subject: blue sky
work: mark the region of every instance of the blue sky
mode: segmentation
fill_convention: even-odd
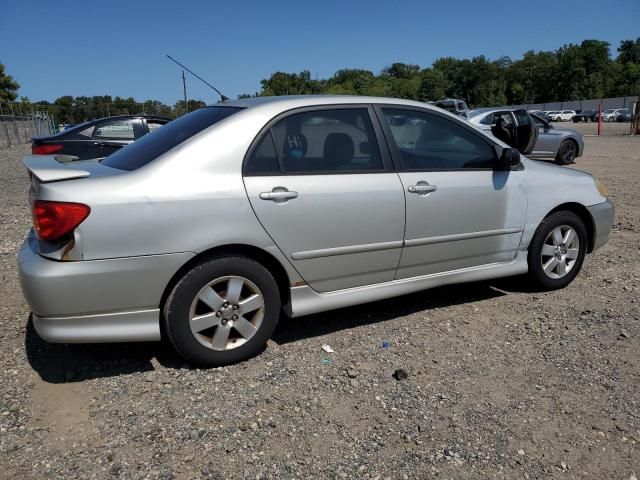
[[[138,100],[157,99],[173,104],[182,94],[180,69],[164,57],[167,53],[179,59],[230,97],[259,90],[261,79],[276,71],[296,72],[307,69],[320,78],[330,76],[338,69],[348,67],[366,68],[378,73],[382,68],[397,61],[429,66],[435,59],[444,56],[467,58],[483,54],[492,59],[507,55],[515,59],[528,50],[553,50],[567,43],[578,43],[588,37],[611,42],[613,54],[621,39],[634,39],[640,36],[640,0],[561,0],[542,2],[457,0],[441,1],[278,1],[170,1],[118,0],[86,2],[31,0],[2,0],[0,11],[0,61],[21,85],[20,94],[35,100],[52,100],[62,95],[88,95],[107,94],[133,97]],[[188,78],[188,97],[202,99],[209,103],[217,100],[211,91],[192,78]]]

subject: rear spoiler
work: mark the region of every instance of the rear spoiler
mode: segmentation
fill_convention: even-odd
[[[56,159],[55,155],[28,155],[23,158],[23,163],[30,173],[43,183],[80,178],[86,177],[90,176],[90,172],[82,169],[74,168],[67,163],[62,163]],[[67,158],[63,158],[62,161],[69,161]]]

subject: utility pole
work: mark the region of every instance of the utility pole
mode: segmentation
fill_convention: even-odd
[[[185,114],[188,113],[187,95],[186,88],[186,83],[184,70],[182,70],[182,76],[183,86],[184,98],[185,110]]]

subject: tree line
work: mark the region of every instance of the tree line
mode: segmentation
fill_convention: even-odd
[[[636,95],[640,95],[640,39],[620,41],[615,59],[610,55],[610,43],[597,40],[585,40],[579,44],[568,44],[554,51],[527,51],[521,59],[515,61],[505,56],[492,61],[483,56],[466,59],[447,57],[437,59],[430,67],[424,68],[414,64],[394,63],[377,74],[363,69],[341,69],[328,79],[313,79],[309,70],[298,73],[276,72],[261,81],[261,90],[251,95],[246,94],[239,97],[305,94],[348,94],[393,97],[425,101],[448,97],[464,99],[472,107],[542,103]]]
[[[242,94],[239,98],[258,96],[308,94],[348,94],[393,97],[425,101],[450,97],[464,99],[472,107],[542,103],[636,95],[640,95],[640,37],[635,40],[621,40],[614,59],[610,53],[610,43],[589,39],[577,44],[568,44],[554,51],[527,51],[519,61],[504,57],[493,60],[480,56],[467,59],[448,57],[439,58],[429,67],[425,68],[412,64],[394,63],[376,75],[370,70],[349,68],[338,70],[332,77],[325,79],[312,78],[309,69],[298,73],[275,72],[268,78],[261,80],[261,90],[252,94]],[[26,97],[21,97],[19,104],[21,111],[45,110],[60,123],[77,123],[89,119],[122,114],[151,114],[175,117],[204,106],[204,102],[197,100],[179,101],[171,106],[157,100],[138,102],[131,98],[104,96],[62,96],[51,102],[44,100],[32,102]],[[4,72],[4,67],[0,62],[0,105],[17,100],[19,84],[9,75]]]

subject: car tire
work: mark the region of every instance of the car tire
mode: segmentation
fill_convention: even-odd
[[[564,288],[574,279],[581,269],[587,249],[587,231],[583,221],[575,213],[567,211],[559,211],[548,216],[539,225],[533,237],[529,247],[528,257],[529,277],[536,286],[549,290]]]
[[[576,143],[572,140],[564,140],[560,145],[555,158],[555,163],[559,165],[568,165],[574,163],[577,153],[578,148]]]
[[[236,363],[257,355],[263,348],[277,326],[281,309],[280,293],[274,277],[263,265],[249,258],[240,256],[224,256],[205,261],[192,268],[175,286],[165,302],[164,312],[165,332],[176,351],[193,364],[209,367],[220,366]]]

